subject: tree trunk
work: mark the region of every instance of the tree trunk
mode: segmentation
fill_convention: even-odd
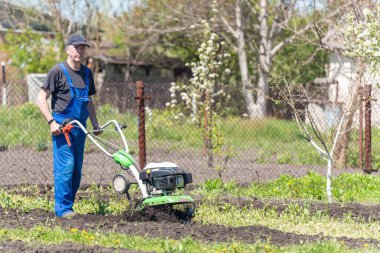
[[[260,0],[260,13],[259,17],[260,27],[260,44],[259,53],[260,51],[259,60],[259,69],[258,71],[259,75],[257,97],[258,117],[265,117],[267,112],[267,98],[269,94],[269,90],[268,86],[267,75],[268,75],[271,63],[271,57],[272,43],[269,37],[269,29],[267,19],[268,19],[267,0]]]
[[[266,116],[267,108],[267,99],[269,91],[267,81],[267,75],[263,70],[259,70],[259,76],[258,85],[257,96],[256,113],[256,118],[261,118]]]
[[[357,112],[358,104],[360,107],[360,101],[357,101],[358,97],[359,87],[361,86],[361,82],[364,72],[364,68],[360,63],[357,70],[357,75],[353,95],[351,99],[351,105],[349,109],[349,115],[342,128],[342,133],[340,136],[335,152],[334,151],[335,156],[336,166],[339,168],[344,168],[347,163],[347,153],[349,142],[353,120],[356,110]]]
[[[254,118],[257,117],[257,106],[254,101],[253,93],[247,90],[251,85],[249,76],[247,56],[245,46],[245,41],[243,29],[242,25],[241,4],[241,0],[236,0],[236,10],[235,8],[236,15],[237,35],[237,39],[238,49],[237,47],[239,65],[241,76],[242,82],[242,86],[241,91],[244,98],[247,111],[250,118]]]
[[[328,155],[328,164],[327,168],[326,183],[326,193],[328,201],[329,204],[333,203],[332,202],[331,180],[332,172],[332,159],[330,155]]]

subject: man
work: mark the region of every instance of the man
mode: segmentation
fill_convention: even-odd
[[[69,37],[66,43],[67,60],[54,66],[48,73],[46,81],[42,86],[37,98],[37,103],[41,112],[49,125],[52,136],[54,165],[55,214],[59,217],[65,217],[70,218],[76,214],[73,210],[73,206],[76,194],[80,184],[85,142],[85,134],[80,128],[75,127],[71,130],[70,135],[71,146],[68,145],[64,135],[60,130],[60,124],[66,119],[75,119],[81,122],[85,127],[87,118],[89,117],[94,130],[99,130],[99,124],[96,115],[94,104],[91,96],[96,93],[95,89],[93,76],[91,70],[80,63],[85,54],[86,47],[90,47],[83,36],[76,34]],[[50,95],[52,95],[51,105],[52,113],[50,111],[48,105],[47,100]]]

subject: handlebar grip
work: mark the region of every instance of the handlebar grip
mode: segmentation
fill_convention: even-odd
[[[71,146],[71,142],[70,139],[69,134],[71,130],[74,126],[70,124],[67,124],[71,121],[66,122],[67,121],[66,119],[62,124],[61,123],[60,129],[65,136],[65,138],[67,142],[68,146]],[[67,123],[62,127],[62,126],[65,122]]]
[[[117,123],[120,129],[121,130],[126,128],[127,127],[126,124],[120,123],[119,122]],[[118,130],[116,126],[115,127],[115,131],[117,131]]]
[[[71,118],[67,118],[69,119],[65,119],[60,125],[60,129],[61,129],[70,123],[72,120]]]

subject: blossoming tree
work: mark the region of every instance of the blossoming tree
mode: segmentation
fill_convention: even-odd
[[[215,163],[215,156],[220,156],[224,150],[226,154],[224,160],[225,165],[231,155],[230,151],[225,145],[224,139],[219,127],[217,119],[222,111],[226,109],[225,102],[231,98],[225,91],[226,86],[223,80],[225,75],[230,74],[230,69],[224,67],[225,60],[229,58],[229,54],[223,52],[223,47],[224,43],[219,36],[214,30],[216,26],[216,21],[215,16],[218,12],[217,0],[214,0],[211,5],[213,14],[209,21],[203,20],[201,26],[202,31],[200,45],[197,51],[199,60],[186,64],[191,67],[192,73],[192,77],[188,83],[172,83],[170,89],[172,101],[166,105],[171,108],[174,115],[174,119],[183,121],[189,118],[192,123],[196,124],[200,127],[204,144],[204,154],[208,156],[208,165],[215,168],[220,171],[224,169],[219,162]],[[195,25],[190,28],[195,30]],[[177,98],[180,98],[178,102]]]

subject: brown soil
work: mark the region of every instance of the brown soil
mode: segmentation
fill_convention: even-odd
[[[24,242],[19,240],[14,241],[8,241],[0,242],[0,252],[5,252],[14,253],[23,252],[46,253],[89,253],[100,252],[109,253],[113,252],[130,253],[137,253],[143,251],[135,251],[124,249],[111,248],[96,246],[90,246],[79,244],[66,242],[62,244],[54,245],[42,245],[34,243],[33,244]]]
[[[246,243],[253,243],[259,241],[269,241],[276,245],[287,245],[336,239],[349,247],[360,248],[365,244],[373,245],[375,246],[380,245],[380,241],[372,239],[356,239],[344,237],[336,238],[320,235],[300,235],[292,233],[286,233],[281,231],[260,226],[229,227],[218,225],[204,225],[196,223],[192,221],[185,222],[175,215],[171,217],[166,213],[164,214],[157,213],[153,219],[149,220],[149,216],[143,213],[139,219],[139,213],[132,213],[128,212],[122,215],[118,216],[86,215],[78,215],[72,219],[68,220],[61,218],[55,218],[53,213],[40,210],[34,210],[28,213],[23,213],[12,210],[5,210],[0,207],[0,227],[11,228],[22,227],[26,229],[30,228],[35,225],[40,224],[55,226],[57,225],[67,230],[73,228],[84,229],[88,231],[98,231],[106,232],[111,231],[124,234],[146,236],[150,238],[162,238],[181,239],[187,237],[206,242],[228,242],[234,240]],[[130,217],[135,217],[131,220],[130,221]]]
[[[54,226],[58,225],[66,229],[74,228],[106,232],[111,231],[125,234],[161,238],[181,239],[189,236],[197,240],[208,242],[228,242],[235,240],[247,243],[270,240],[274,245],[287,245],[334,239],[354,248],[361,248],[365,244],[379,246],[380,241],[371,239],[333,238],[320,235],[300,235],[292,233],[285,233],[281,231],[260,226],[229,227],[217,225],[207,225],[199,224],[185,218],[179,213],[174,213],[169,216],[167,212],[139,213],[131,210],[120,216],[80,215],[70,220],[55,219],[53,213],[40,210],[34,210],[29,213],[22,213],[15,210],[5,210],[0,208],[0,227],[9,228],[18,228],[22,227],[26,229],[38,224]],[[20,148],[16,149],[8,149],[0,152],[0,185],[3,189],[10,185],[31,184],[52,185],[52,162],[51,151],[37,152],[30,149]],[[256,164],[256,152],[252,150],[233,158],[229,164],[228,169],[223,175],[226,181],[235,180],[241,184],[248,184],[252,182],[262,182],[275,179],[282,174],[292,175],[297,177],[303,176],[311,169],[320,175],[325,175],[325,167],[293,165],[263,164]],[[207,159],[199,155],[188,152],[175,152],[163,150],[148,151],[148,161],[173,161],[186,170],[192,172],[195,185],[207,179],[217,177],[216,171],[207,167]],[[82,185],[94,183],[101,184],[109,184],[114,174],[120,170],[113,162],[102,154],[97,152],[86,154],[83,169]],[[349,204],[343,205],[337,204],[327,205],[317,202],[304,203],[299,201],[299,205],[308,205],[310,210],[327,212],[333,217],[341,217],[351,211],[353,217],[358,217],[367,220],[380,220],[380,205],[368,206],[357,204]],[[268,201],[251,198],[226,198],[217,199],[216,204],[230,203],[240,206],[252,206],[256,208],[271,206],[282,212],[289,205],[289,201]],[[38,247],[26,245],[21,242],[3,242],[0,247],[17,248],[40,252]],[[37,193],[30,192],[23,194],[51,196],[51,187],[41,187]],[[94,248],[73,244],[74,250],[89,252]],[[355,173],[359,170],[346,169],[344,170],[333,170],[333,177],[343,172]],[[47,251],[61,250],[61,245],[55,245]],[[86,194],[78,194],[78,198],[86,198]],[[99,248],[100,251],[109,250],[106,248]],[[198,197],[197,202],[205,201]]]
[[[348,215],[355,218],[368,222],[369,221],[380,221],[380,204],[372,204],[348,203],[335,203],[329,204],[324,202],[309,200],[282,200],[280,199],[276,200],[272,199],[268,200],[251,197],[244,197],[222,196],[212,200],[207,200],[200,195],[191,197],[199,204],[204,203],[221,206],[226,204],[230,204],[241,207],[249,207],[257,209],[261,209],[267,207],[276,209],[278,213],[282,212],[290,205],[298,204],[301,207],[306,207],[312,213],[322,212],[329,215],[333,218],[341,218]],[[53,197],[53,190],[51,186],[38,185],[35,191],[22,190],[16,186],[4,186],[3,189],[10,193],[25,196],[48,196]],[[107,187],[99,196],[95,195],[98,200],[106,202],[110,199],[111,195],[116,195],[117,193],[110,191]],[[88,186],[82,185],[77,195],[77,200],[85,199],[89,197],[88,193],[84,192]],[[128,220],[136,221],[134,216],[130,216]],[[134,197],[134,203],[138,202],[137,196]],[[132,211],[129,215],[135,215]],[[138,218],[145,218],[142,216],[138,216]],[[119,196],[120,198],[124,198],[124,196]],[[187,194],[191,194],[190,192],[186,192]],[[139,221],[145,221],[145,219]]]

